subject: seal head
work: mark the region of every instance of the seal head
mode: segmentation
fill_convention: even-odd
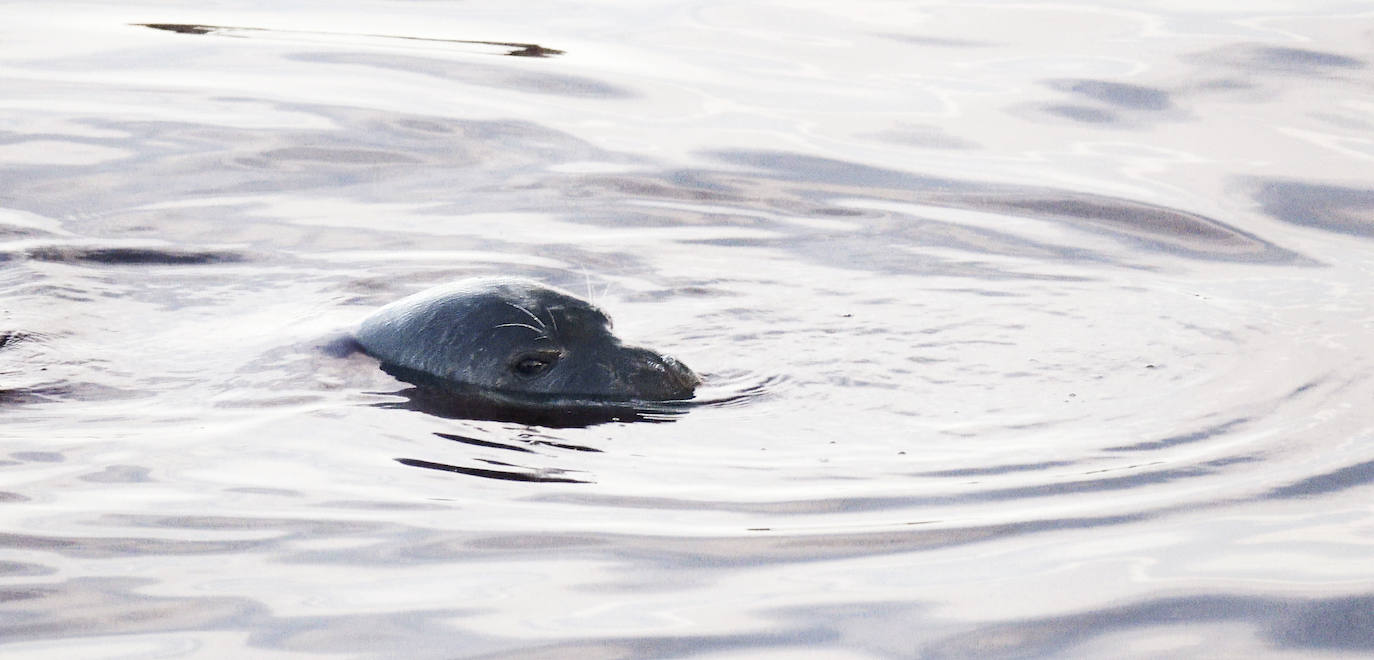
[[[538,407],[640,401],[658,402],[690,399],[701,379],[689,368],[672,358],[644,348],[624,345],[611,331],[611,319],[597,307],[570,294],[530,280],[501,278],[466,280],[425,290],[387,305],[364,320],[355,337],[366,352],[381,361],[385,371],[419,386],[440,388],[505,404]]]

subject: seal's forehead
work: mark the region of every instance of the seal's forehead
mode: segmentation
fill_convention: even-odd
[[[549,289],[489,291],[475,297],[472,301],[475,305],[469,308],[469,314],[478,313],[495,322],[506,324],[523,324],[549,331],[553,335],[565,334],[584,335],[607,332],[612,324],[608,315],[598,307],[580,299]]]
[[[552,335],[562,334],[587,336],[608,333],[612,325],[610,317],[597,306],[561,290],[518,279],[500,279],[468,284],[471,288],[458,297],[466,299],[466,315],[478,314],[497,324],[521,324],[547,331]]]
[[[612,327],[612,322],[609,316],[597,307],[579,300],[575,300],[576,304],[572,305],[557,304],[546,307],[547,311],[554,315],[558,323],[570,326],[574,329],[589,330],[605,330]]]

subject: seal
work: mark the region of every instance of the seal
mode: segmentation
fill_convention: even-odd
[[[380,361],[389,374],[420,387],[507,407],[543,409],[556,408],[583,408],[639,402],[669,402],[690,400],[701,380],[691,369],[674,359],[645,348],[625,345],[611,332],[612,321],[600,308],[569,293],[530,280],[513,278],[477,278],[438,286],[388,304],[364,319],[354,337],[365,352]]]

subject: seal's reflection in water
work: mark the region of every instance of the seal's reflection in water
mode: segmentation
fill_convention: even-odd
[[[574,399],[558,396],[522,395],[518,398],[485,390],[475,385],[439,381],[420,372],[384,363],[381,370],[414,386],[393,393],[405,397],[405,401],[373,404],[383,408],[412,410],[443,418],[497,421],[553,428],[583,428],[611,422],[668,422],[704,402],[683,400],[675,401],[601,401]]]
[[[524,407],[492,401],[478,388],[454,384],[409,387],[394,394],[406,397],[405,401],[373,404],[383,408],[414,410],[443,418],[486,420],[552,428],[582,428],[609,422],[667,422],[686,412],[695,402],[651,402],[594,404],[590,402],[575,405],[568,403],[552,407]],[[556,468],[533,468],[510,462],[473,458],[491,466],[478,468],[415,458],[402,457],[394,459],[403,465],[479,477],[512,481],[575,483],[591,483],[590,479],[568,477],[573,472]],[[434,436],[470,446],[529,454],[547,455],[540,448],[601,454],[601,449],[574,444],[529,430],[503,442],[451,433],[435,432]],[[403,380],[395,367],[383,366],[384,370]]]
[[[429,381],[429,385],[412,387],[396,392],[404,401],[372,404],[382,408],[413,410],[444,418],[497,421],[552,428],[582,428],[609,422],[668,422],[687,411],[698,402],[639,402],[605,403],[583,402],[579,405],[569,402],[556,406],[522,406],[494,401],[479,388],[450,383],[436,383],[412,371],[383,364],[384,370],[401,380]],[[403,465],[479,477],[512,481],[570,483],[592,483],[590,479],[570,477],[573,472],[556,468],[533,468],[510,462],[473,458],[490,466],[478,468],[415,458],[402,457],[394,459]],[[501,442],[452,433],[435,432],[434,436],[470,446],[529,454],[545,454],[540,448],[601,454],[601,449],[562,441],[530,429],[507,441]]]

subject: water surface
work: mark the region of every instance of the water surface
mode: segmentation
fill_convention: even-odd
[[[1161,4],[775,3],[537,4],[372,2],[244,3],[7,3],[0,45],[0,647],[7,657],[967,657],[1356,656],[1374,652],[1374,343],[1374,191],[1368,8],[1359,3]],[[368,357],[323,350],[377,306],[437,283],[493,273],[532,277],[596,299],[626,338],[677,356],[707,378],[700,407],[671,421],[553,428],[429,415]]]

